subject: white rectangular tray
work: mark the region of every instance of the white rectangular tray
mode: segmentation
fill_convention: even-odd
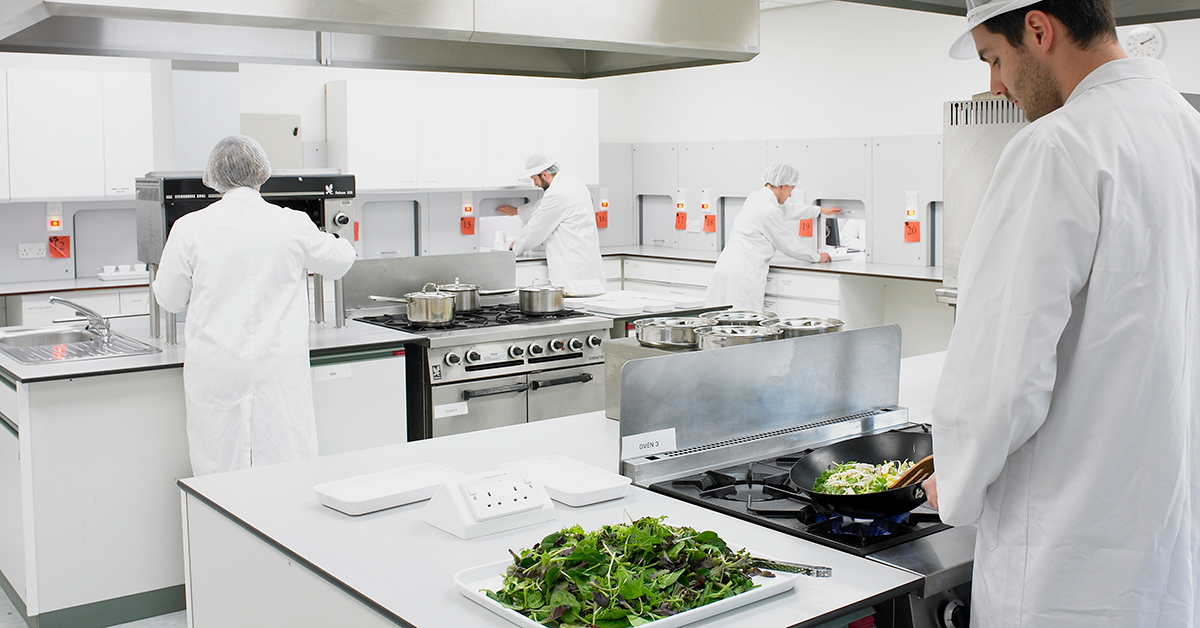
[[[523,469],[544,486],[551,499],[575,507],[621,498],[627,493],[631,478],[584,463],[562,455],[549,455],[501,464],[499,468],[508,470]]]
[[[352,516],[360,515],[419,501],[430,499],[439,487],[447,481],[463,477],[464,473],[431,463],[421,463],[322,484],[314,486],[320,502],[326,506]]]
[[[584,306],[585,310],[595,312],[612,315],[630,315],[642,313],[644,301],[633,299],[627,299],[623,300],[604,300],[590,301],[586,302]]]
[[[799,574],[774,572],[775,578],[757,577],[753,581],[760,586],[737,595],[674,615],[643,624],[647,628],[672,628],[695,622],[751,603],[772,596],[792,590]],[[512,561],[508,559],[493,563],[465,569],[455,574],[454,580],[463,595],[516,625],[531,628],[544,628],[542,625],[486,596],[481,589],[496,591],[503,587],[503,574]]]

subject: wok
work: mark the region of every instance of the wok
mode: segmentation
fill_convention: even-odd
[[[926,495],[921,484],[895,488],[875,493],[856,495],[834,495],[816,492],[812,490],[815,481],[825,470],[836,464],[852,461],[877,465],[889,460],[909,461],[916,462],[932,454],[932,436],[924,433],[889,432],[854,438],[816,449],[799,459],[790,470],[790,480],[816,504],[845,516],[874,519],[889,517],[911,511],[925,501]]]

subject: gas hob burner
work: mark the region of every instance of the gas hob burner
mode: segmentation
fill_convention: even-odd
[[[456,312],[451,322],[445,325],[435,326],[413,324],[404,313],[362,317],[357,320],[393,329],[413,333],[450,331],[481,328],[524,323],[537,323],[546,321],[579,317],[588,315],[579,310],[565,309],[556,313],[536,315],[522,313],[517,304],[497,304],[483,306],[472,312]]]
[[[792,493],[785,488],[788,484],[788,474],[772,473],[756,470],[754,465],[750,464],[744,472],[707,471],[697,477],[688,478],[672,482],[672,486],[696,488],[701,496],[751,504],[787,499]]]

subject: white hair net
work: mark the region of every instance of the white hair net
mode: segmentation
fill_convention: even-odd
[[[770,185],[776,187],[781,187],[786,185],[795,186],[800,178],[797,170],[789,165],[781,163],[776,163],[767,168],[763,175],[762,180],[764,184]]]
[[[548,169],[556,163],[553,158],[540,154],[536,154],[528,157],[525,162],[525,175],[531,177]]]
[[[222,194],[231,189],[239,187],[258,188],[270,177],[271,171],[266,153],[259,143],[251,137],[240,135],[226,137],[219,141],[210,154],[202,180],[204,184]]]

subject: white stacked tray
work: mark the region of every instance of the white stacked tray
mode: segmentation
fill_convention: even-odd
[[[439,487],[448,481],[464,477],[464,473],[431,463],[420,463],[389,470],[317,485],[314,489],[323,505],[349,515],[356,516],[419,501],[430,499]]]

